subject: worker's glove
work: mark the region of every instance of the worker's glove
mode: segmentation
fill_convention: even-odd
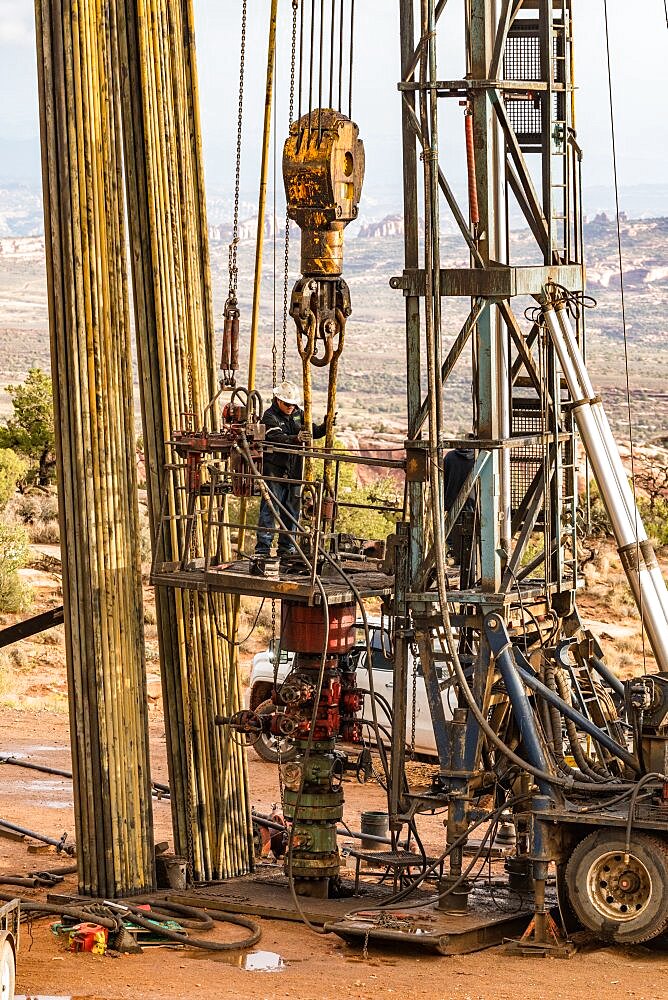
[[[305,446],[310,447],[312,443],[312,436],[310,432],[305,430],[301,430],[297,436],[298,442],[305,445]]]

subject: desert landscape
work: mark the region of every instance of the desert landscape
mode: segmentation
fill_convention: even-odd
[[[390,278],[402,273],[403,238],[395,217],[365,226],[358,237],[346,243],[345,269],[353,305],[339,377],[340,425],[356,432],[403,433],[405,422],[405,380],[404,315],[402,294],[389,288]],[[668,427],[668,395],[664,379],[668,364],[668,342],[664,330],[668,290],[668,219],[622,219],[631,407],[636,443],[658,442]],[[9,403],[4,386],[23,379],[31,365],[49,369],[48,325],[43,237],[12,236],[0,239],[0,415],[7,413]],[[601,392],[614,429],[621,440],[628,440],[624,347],[621,318],[615,223],[603,214],[586,223],[588,291],[598,302],[587,314],[587,358],[594,383]],[[279,364],[282,350],[283,282],[279,267],[274,273],[275,252],[281,260],[284,250],[281,233],[267,237],[261,306],[258,387],[266,396],[272,385],[271,348],[276,335]],[[465,431],[471,401],[466,362],[463,358],[454,374],[448,397],[447,420],[453,434]],[[247,362],[242,351],[250,324],[254,241],[246,238],[239,247],[242,366]],[[228,246],[223,238],[211,241],[212,282],[217,328],[222,332],[222,312],[228,288]],[[455,337],[468,312],[464,301],[449,300],[444,311],[444,339],[447,347]],[[444,233],[443,266],[465,266],[460,237]],[[526,230],[514,232],[511,254],[517,264],[531,263],[527,250],[532,243]],[[287,328],[287,374],[299,372],[291,320]],[[298,239],[292,238],[291,289],[297,264]],[[324,406],[324,390],[315,383],[317,406]],[[223,227],[212,227],[213,234],[220,237]],[[527,303],[516,303],[519,316]]]
[[[189,996],[337,997],[434,996],[434,989],[415,982],[416,960],[435,983],[442,976],[442,995],[467,1000],[501,1000],[515,996],[586,998],[594,991],[651,1000],[662,995],[656,984],[668,970],[668,947],[661,942],[625,949],[600,947],[580,954],[570,963],[552,963],[546,979],[544,961],[496,958],[492,977],[487,955],[441,960],[374,948],[366,955],[331,936],[315,944],[302,924],[264,920],[257,969],[240,958],[198,958],[196,965],[184,964],[189,952],[155,950],[114,960],[64,955],[44,920],[25,927],[17,987],[26,994],[127,1000],[139,994],[159,1000],[183,993],[182,979],[187,969]],[[402,445],[404,425],[403,304],[388,279],[401,271],[402,237],[389,219],[349,242],[345,265],[355,306],[339,379],[341,427],[345,440],[369,449]],[[668,297],[668,220],[624,220],[631,397],[639,472],[665,467],[664,445],[668,436],[668,394],[665,390],[666,339],[657,323]],[[70,768],[64,638],[60,626],[0,652],[0,702],[4,723],[0,756]],[[20,383],[32,366],[48,369],[49,357],[43,238],[16,235],[0,240],[0,384]],[[641,637],[638,617],[614,546],[603,529],[586,540],[580,610],[599,637],[614,672],[622,679],[652,667],[652,658]],[[588,223],[589,291],[599,302],[588,318],[588,350],[592,374],[621,441],[629,437],[613,223],[603,216]],[[13,500],[13,516],[25,524],[31,541],[27,565],[19,571],[27,599],[24,611],[0,616],[0,627],[62,603],[55,495],[52,491]],[[65,831],[72,840],[74,825],[71,783],[0,763],[0,817],[59,838]],[[153,779],[165,783],[167,776],[154,596],[144,562],[144,615]],[[271,386],[271,348],[275,330],[280,353],[283,286],[273,284],[270,250],[261,318],[260,386]],[[241,648],[241,677],[246,684],[253,655],[266,647],[271,634],[268,608],[261,613],[253,631],[258,602],[245,598],[240,633],[252,632]],[[18,875],[62,865],[53,848],[33,857],[24,841],[0,839],[4,869]],[[258,812],[269,813],[280,800],[276,769],[249,752],[251,800]],[[362,785],[346,780],[347,818],[354,827],[362,810],[384,805],[379,785]],[[465,364],[448,399],[448,421],[453,433],[465,431],[469,389]],[[226,289],[227,245],[220,239],[211,246],[216,314],[220,320]],[[170,840],[170,801],[154,799],[155,840]],[[464,302],[448,304],[444,326],[453,337],[466,314]],[[426,822],[426,849],[440,850],[443,834],[439,819]],[[445,236],[447,264],[464,264],[455,237]],[[240,270],[247,275],[252,265],[252,242],[240,247]],[[241,286],[242,324],[250,316],[249,280]],[[288,326],[288,372],[296,372],[291,330]],[[521,262],[526,237],[517,232],[513,251]],[[657,539],[664,574],[668,568],[664,535]],[[5,392],[0,403],[3,417],[11,411],[11,399]],[[67,875],[59,891],[75,890],[75,876]],[[233,937],[234,930],[224,926],[215,931],[220,940]],[[434,766],[424,763],[419,766],[428,778]]]

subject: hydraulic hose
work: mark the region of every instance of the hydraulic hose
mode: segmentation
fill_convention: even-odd
[[[407,886],[383,902],[376,909],[380,911],[390,908],[411,894],[429,875],[433,874],[454,849],[466,842],[472,833],[485,822],[490,822],[490,829],[486,833],[473,860],[473,865],[477,861],[487,840],[494,821],[507,809],[532,797],[530,793],[526,793],[508,800],[491,812],[470,825],[467,829],[443,851],[441,855],[430,863],[421,874]],[[471,870],[472,864],[457,881],[444,892],[435,897],[420,901],[410,906],[423,906],[445,897],[456,888]],[[349,912],[348,916],[369,912],[368,908]]]
[[[623,791],[629,786],[625,783],[600,785],[575,781],[572,777],[561,776],[535,767],[510,749],[492,728],[476,701],[462,667],[449,615],[440,500],[442,493],[442,474],[438,408],[440,393],[438,378],[440,374],[435,364],[436,348],[433,310],[434,280],[432,254],[431,211],[430,191],[432,163],[430,157],[425,154],[423,161],[425,180],[425,279],[426,283],[425,302],[425,332],[428,361],[428,401],[430,460],[432,470],[432,515],[436,579],[442,621],[451,662],[464,700],[486,738],[510,761],[540,781],[568,790],[583,791]]]
[[[64,906],[18,897],[22,911],[35,917],[56,915],[69,917],[82,922],[94,922],[115,933],[119,931],[123,923],[123,914],[130,914],[132,922],[162,937],[188,947],[217,952],[227,952],[247,949],[254,946],[261,939],[261,930],[258,923],[245,916],[216,911],[213,919],[202,910],[169,902],[162,899],[153,900],[160,909],[145,911],[130,903],[106,901],[88,906]],[[196,938],[162,926],[160,921],[166,918],[173,919],[173,914],[178,914],[179,923],[201,930],[210,929],[217,922],[232,924],[249,929],[251,933],[239,941],[225,942]],[[0,900],[9,902],[17,898],[13,894],[0,893]],[[115,912],[119,916],[112,916],[99,910]],[[180,915],[186,912],[191,916],[186,918]]]
[[[161,926],[151,919],[152,910],[147,912],[130,903],[113,903],[105,900],[105,905],[114,910],[118,909],[119,913],[130,912],[132,922],[169,940],[189,947],[216,952],[229,952],[252,948],[261,939],[261,930],[259,924],[247,917],[236,914],[216,911],[214,918],[216,922],[228,923],[249,929],[251,933],[239,941],[224,942],[192,937],[186,934]],[[208,914],[190,907],[181,907],[171,903],[165,904],[164,900],[157,900],[158,905],[163,909],[187,910],[198,915],[199,923],[195,921],[187,921],[192,925],[207,927],[214,925]],[[185,925],[185,921],[179,917],[179,922]],[[161,911],[155,911],[156,915]]]

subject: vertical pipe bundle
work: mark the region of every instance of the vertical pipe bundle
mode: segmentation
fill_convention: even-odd
[[[173,514],[178,508],[176,494],[162,470],[176,459],[169,444],[173,429],[183,426],[186,414],[197,428],[215,389],[215,350],[191,0],[118,0],[119,54],[122,71],[123,122],[134,297],[149,502],[153,543],[160,545],[160,560],[177,561],[185,525],[173,522],[170,532],[159,534],[162,489],[170,488],[166,510]],[[214,721],[216,714],[229,715],[241,706],[235,647],[220,635],[232,635],[232,602],[192,591],[158,588],[156,598],[175,848],[188,859],[194,881],[228,877],[249,871],[252,866],[252,835],[244,753]],[[200,541],[195,535],[193,557]]]
[[[70,716],[80,892],[97,896],[117,896],[153,888],[152,829],[141,586],[137,541],[138,525],[123,197],[119,94],[111,68],[116,58],[113,13],[98,0],[35,0],[48,290],[57,449]]]

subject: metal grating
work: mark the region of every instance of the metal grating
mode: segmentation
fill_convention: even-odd
[[[504,76],[505,80],[540,81],[543,77],[541,70],[541,51],[540,38],[537,22],[514,24],[508,34],[504,57]],[[532,148],[539,144],[543,131],[543,118],[542,103],[538,95],[529,95],[525,97],[506,97],[505,104],[509,121],[516,134],[521,148]]]
[[[526,495],[538,470],[543,465],[543,454],[539,442],[534,445],[524,445],[510,450],[511,482],[511,503],[512,513],[516,512]],[[539,400],[528,397],[513,398],[511,433],[514,436],[540,434],[542,430],[542,418]]]
[[[511,27],[505,47],[504,64],[504,79],[509,80],[538,81],[542,80],[541,65],[540,38],[537,23]]]

